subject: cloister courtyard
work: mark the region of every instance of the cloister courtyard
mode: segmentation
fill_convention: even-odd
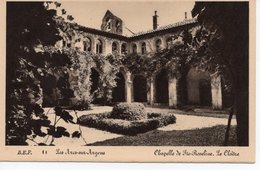
[[[63,8],[61,3],[42,2],[36,3],[7,3],[6,67],[5,98],[5,119],[6,145],[73,146],[103,145],[116,146],[249,146],[249,77],[248,4],[244,3],[238,4],[210,4],[214,10],[202,15],[205,4],[196,3],[191,5],[188,9],[177,15],[183,16],[175,19],[176,14],[163,15],[165,11],[175,11],[173,10],[149,9],[149,14],[145,18],[146,24],[137,15],[133,23],[130,17],[108,7],[100,12],[100,17],[95,18],[97,25],[83,24],[77,20],[78,17]],[[131,31],[129,26],[134,26],[135,22],[140,25],[140,30]],[[234,6],[244,17],[237,17],[237,11],[232,12],[233,16],[228,11],[233,11]],[[163,19],[168,17],[173,18],[166,23],[159,22],[159,18]],[[149,20],[150,26],[146,28],[141,25],[147,25]],[[121,8],[128,9],[128,4]],[[94,18],[97,14],[91,14]]]
[[[176,118],[176,123],[172,124],[149,131],[145,133],[141,133],[136,135],[124,135],[88,127],[82,126],[78,124],[74,124],[68,123],[63,120],[59,121],[58,125],[66,128],[69,133],[76,131],[81,131],[82,136],[78,138],[64,137],[60,138],[56,138],[53,144],[57,146],[82,146],[86,145],[115,146],[221,146],[223,145],[228,119],[228,114],[224,111],[216,111],[206,108],[183,110],[172,109],[164,108],[146,107],[146,111],[151,112],[155,112],[165,114],[173,112]],[[111,106],[92,106],[92,110],[82,111],[69,111],[75,122],[77,122],[77,118],[83,115],[96,114],[113,111]],[[236,145],[236,121],[234,115],[231,124],[230,138],[228,145],[232,146]],[[45,108],[45,112],[51,121],[54,121],[55,117],[53,108]],[[34,141],[48,143],[48,136],[44,137],[37,137]],[[28,140],[29,145],[35,145],[35,143]]]

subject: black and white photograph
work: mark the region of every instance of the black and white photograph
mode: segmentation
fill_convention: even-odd
[[[73,151],[72,147],[93,148],[88,154],[102,155],[106,152],[94,152],[94,148],[116,146],[125,147],[158,147],[151,152],[155,156],[175,156],[179,154],[186,156],[228,156],[239,157],[239,153],[229,148],[245,148],[254,147],[254,123],[251,119],[255,116],[254,109],[250,111],[250,106],[255,100],[250,100],[251,92],[254,88],[254,82],[250,82],[251,71],[250,61],[256,57],[250,51],[250,10],[250,1],[74,1],[6,1],[6,33],[5,80],[5,113],[4,122],[5,134],[5,146],[32,146],[32,148],[42,147],[55,150],[56,154],[80,154],[79,150]],[[224,148],[223,153],[204,150],[164,150],[160,147],[208,147],[217,147]],[[60,151],[59,147],[68,147]]]

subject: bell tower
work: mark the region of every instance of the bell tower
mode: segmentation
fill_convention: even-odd
[[[120,18],[116,16],[109,10],[108,9],[104,16],[102,20],[101,29],[103,31],[110,32],[116,34],[122,35],[123,33],[123,22]]]

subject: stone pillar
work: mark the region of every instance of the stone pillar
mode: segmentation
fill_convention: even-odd
[[[215,109],[222,109],[222,93],[221,84],[221,80],[220,76],[213,75],[211,78],[211,85],[212,101],[212,108]]]
[[[127,43],[127,54],[132,53],[132,44],[131,43]]]
[[[118,47],[117,47],[117,52],[118,54],[123,55],[121,54],[121,46],[123,44],[117,43]],[[111,47],[111,48],[113,48]],[[112,50],[112,49],[111,50]]]
[[[155,98],[154,89],[155,91],[154,86],[154,77],[151,77],[148,82],[149,84],[148,88],[149,87],[148,91],[149,89],[148,93],[147,97],[148,95],[148,103],[149,101],[150,105],[153,105],[155,101]]]
[[[104,42],[106,44],[103,44],[104,50],[103,54],[106,56],[106,55],[111,54],[112,54],[112,41],[109,39],[105,39]]]
[[[127,103],[131,103],[132,101],[132,87],[131,74],[132,73],[128,72],[126,74],[127,79],[126,77],[126,101]]]
[[[142,42],[138,42],[136,43],[135,43],[137,47],[137,52],[139,55],[142,51],[141,48],[142,50],[141,45]]]
[[[168,83],[169,93],[169,107],[171,107],[176,108],[177,106],[177,79],[175,77],[171,77],[170,75]]]
[[[161,49],[166,49],[167,45],[166,41],[166,37],[165,37],[161,39],[162,43],[161,45]]]

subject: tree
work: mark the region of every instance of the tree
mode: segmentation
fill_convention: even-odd
[[[26,145],[27,135],[38,136],[45,136],[46,134],[41,131],[41,127],[50,127],[50,123],[41,106],[42,104],[42,97],[41,80],[48,75],[50,70],[53,68],[63,68],[70,64],[67,56],[53,47],[51,51],[45,50],[45,47],[54,46],[57,41],[61,39],[56,23],[56,9],[47,9],[50,3],[36,2],[7,2],[7,47],[6,72],[7,72],[6,81],[6,145]],[[62,111],[60,115],[61,117],[65,115],[68,122],[71,118],[67,113]],[[59,128],[67,137],[68,135],[63,128]],[[57,131],[49,132],[50,135],[54,135]],[[57,7],[61,5],[58,3],[54,3]]]
[[[68,123],[74,123],[73,118],[68,111],[63,110],[62,105],[70,105],[69,101],[73,98],[77,100],[75,104],[71,109],[89,109],[90,103],[93,97],[89,92],[91,83],[89,79],[91,67],[96,66],[102,73],[100,76],[101,82],[97,90],[100,96],[104,98],[104,102],[110,102],[112,93],[111,91],[116,85],[115,77],[121,66],[121,60],[119,56],[111,55],[106,57],[86,52],[76,48],[64,46],[60,48],[57,42],[69,36],[70,41],[72,36],[83,33],[78,30],[78,25],[72,22],[73,18],[71,15],[64,16],[67,12],[61,8],[61,17],[56,14],[62,5],[57,2],[7,2],[7,68],[6,85],[7,89],[6,94],[6,145],[27,145],[26,141],[30,140],[40,145],[46,145],[50,135],[52,137],[49,145],[53,145],[54,138],[62,137],[64,136],[69,137],[70,135],[64,127],[57,126],[60,119]],[[43,102],[43,94],[51,95],[56,92],[58,100],[50,104],[55,107],[55,119],[53,123],[49,119],[44,112],[43,105],[47,105],[50,103]],[[47,137],[46,142],[40,144],[34,140],[36,136]],[[82,137],[80,132],[74,132],[71,137]]]
[[[248,88],[249,84],[249,14],[249,7],[248,2],[196,2],[192,12],[193,17],[197,17],[198,21],[201,25],[201,29],[197,34],[196,57],[200,62],[221,74],[229,80],[231,85],[230,88],[233,95],[233,104],[231,110],[231,115],[236,113],[237,127],[237,135],[238,145],[243,146],[249,146],[249,138],[248,134],[249,130],[249,112],[248,108],[249,102]]]

